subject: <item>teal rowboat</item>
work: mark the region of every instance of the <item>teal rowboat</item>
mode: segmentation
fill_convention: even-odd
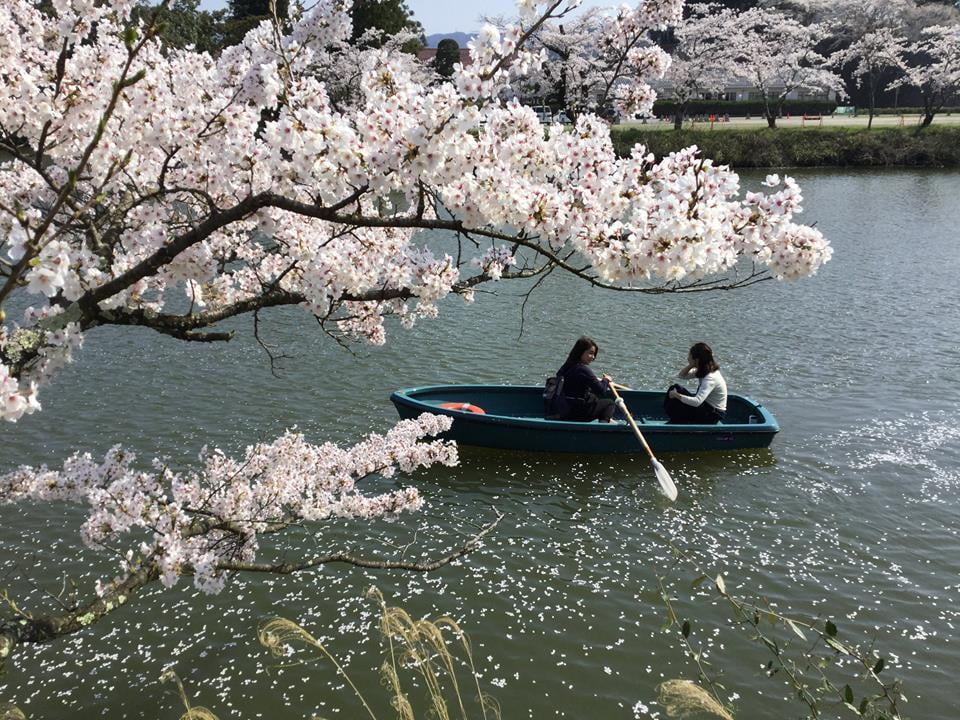
[[[425,412],[446,415],[454,418],[453,427],[443,436],[465,445],[530,451],[588,453],[640,453],[644,451],[626,421],[608,423],[549,420],[543,417],[542,387],[506,385],[436,385],[401,389],[392,394],[391,398],[401,418],[414,418]],[[663,406],[664,391],[620,391],[623,399],[654,452],[696,452],[768,448],[779,429],[776,420],[763,406],[744,396],[729,394],[727,415],[724,423],[711,425],[689,425],[667,424]],[[483,409],[483,414],[469,410],[465,406]],[[440,407],[453,404],[460,407]]]

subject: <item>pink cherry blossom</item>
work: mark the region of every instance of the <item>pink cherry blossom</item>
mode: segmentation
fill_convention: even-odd
[[[206,592],[219,592],[227,581],[223,570],[235,556],[252,562],[257,556],[259,535],[293,523],[323,520],[332,517],[368,519],[393,516],[420,508],[423,501],[415,488],[404,488],[375,495],[363,495],[357,483],[373,473],[389,478],[398,470],[406,473],[437,463],[453,466],[457,461],[456,447],[449,441],[420,442],[425,437],[449,430],[451,418],[426,414],[415,420],[401,421],[385,435],[371,435],[351,448],[309,444],[301,433],[288,432],[272,442],[248,447],[242,458],[232,459],[216,449],[203,455],[201,470],[179,473],[155,460],[153,473],[137,470],[135,454],[116,445],[100,463],[87,454],[74,454],[60,470],[24,467],[0,477],[0,499],[8,503],[26,499],[71,502],[87,506],[90,513],[80,533],[85,544],[94,547],[121,542],[127,534],[147,532],[152,538],[121,560],[119,579],[128,575],[148,559],[157,564],[163,584],[169,587],[177,583],[181,575],[191,573],[195,585]],[[22,403],[21,395],[4,393],[5,402]],[[121,581],[100,581],[100,594]],[[0,389],[10,379],[0,376]]]

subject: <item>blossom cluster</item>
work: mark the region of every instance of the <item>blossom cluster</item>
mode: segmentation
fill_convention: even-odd
[[[450,417],[425,414],[414,420],[402,421],[384,435],[371,435],[352,447],[342,448],[332,444],[313,445],[298,432],[288,432],[273,441],[248,447],[241,458],[235,459],[218,450],[205,453],[201,460],[202,470],[179,473],[155,460],[152,472],[138,469],[135,454],[116,445],[99,463],[87,453],[72,455],[60,469],[23,467],[0,477],[0,502],[12,503],[26,499],[79,503],[90,508],[81,532],[84,543],[92,547],[117,544],[126,537],[146,532],[149,538],[123,556],[118,577],[98,584],[100,594],[119,586],[129,573],[153,562],[165,587],[173,586],[182,574],[192,574],[195,586],[207,593],[219,592],[226,582],[225,565],[235,560],[252,562],[257,558],[260,535],[292,523],[321,521],[333,517],[365,519],[388,518],[420,508],[423,501],[414,487],[371,495],[361,493],[356,482],[375,473],[390,478],[397,470],[406,473],[435,464],[454,465],[458,461],[454,443],[442,440],[422,442],[423,438],[441,433],[450,428]]]
[[[490,277],[494,280],[499,280],[502,276],[505,269],[509,266],[516,264],[516,259],[511,249],[507,247],[499,246],[493,246],[482,256],[474,259],[474,264]]]
[[[0,362],[0,420],[15,421],[42,408],[38,399],[38,388],[49,381],[64,367],[72,361],[74,352],[82,346],[83,336],[77,324],[70,322],[55,330],[31,329],[15,329],[11,337],[6,327],[0,328],[0,345],[8,355],[12,355],[23,351],[23,345],[39,345],[36,361],[24,372],[17,377],[12,376],[8,367]],[[51,307],[39,310],[29,307],[25,314],[27,326],[53,318],[57,315]]]

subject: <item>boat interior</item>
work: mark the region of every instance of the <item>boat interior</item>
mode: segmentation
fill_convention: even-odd
[[[407,393],[410,397],[426,404],[438,407],[448,403],[461,403],[481,408],[485,414],[528,419],[545,419],[541,388],[534,386],[485,386],[446,386],[420,389]],[[668,423],[663,407],[664,392],[631,390],[619,391],[635,421],[641,425],[660,425]],[[754,403],[743,397],[732,395],[728,397],[728,409],[723,425],[734,425],[764,423],[763,416]]]

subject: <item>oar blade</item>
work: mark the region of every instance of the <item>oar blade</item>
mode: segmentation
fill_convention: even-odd
[[[665,467],[655,458],[651,458],[651,462],[661,490],[664,495],[672,502],[676,500],[678,496],[678,492],[677,488]]]

